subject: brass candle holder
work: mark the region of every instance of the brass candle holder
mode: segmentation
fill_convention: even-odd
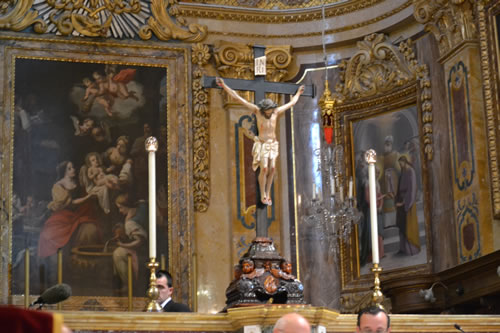
[[[157,301],[159,294],[158,289],[156,285],[156,271],[159,265],[156,261],[156,257],[152,257],[147,265],[150,270],[150,281],[149,288],[147,292],[147,297],[149,298],[149,302],[146,309],[147,312],[161,312],[162,310],[161,306],[159,305]]]
[[[383,294],[380,287],[380,277],[379,277],[382,271],[382,269],[379,265],[378,263],[374,263],[372,269],[371,269],[374,274],[374,285],[372,297],[372,303],[378,307],[382,307],[381,303],[382,303],[384,299],[384,295]]]

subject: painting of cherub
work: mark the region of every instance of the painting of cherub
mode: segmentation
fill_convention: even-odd
[[[62,250],[64,281],[72,286],[74,296],[125,296],[127,285],[123,277],[123,270],[116,270],[117,260],[113,257],[123,244],[116,241],[114,226],[121,224],[147,230],[147,210],[138,215],[137,207],[147,206],[147,197],[139,188],[146,179],[137,179],[138,166],[142,163],[137,154],[132,153],[133,144],[144,140],[144,124],[151,124],[148,135],[161,136],[160,128],[166,128],[166,67],[142,66],[134,64],[60,61],[32,58],[16,58],[15,86],[13,195],[16,199],[16,214],[13,218],[13,253],[21,254],[27,246],[32,254],[31,294],[39,294],[57,282],[57,252]],[[139,264],[134,272],[134,296],[142,296],[149,276],[145,265]],[[24,281],[22,259],[13,263],[12,293],[22,294]],[[142,232],[134,253],[138,263],[147,262],[147,233]],[[164,239],[159,239],[157,253],[168,255],[168,247]],[[167,170],[166,159],[159,157],[156,168]],[[167,235],[167,224],[158,227],[158,234]],[[168,211],[158,210],[159,220],[167,217]]]
[[[79,84],[73,88],[72,95],[73,100],[79,107],[81,113],[101,118],[105,116],[113,118],[113,117],[124,118],[128,116],[132,109],[140,107],[144,105],[143,86],[134,80],[137,69],[128,67],[120,69],[116,64],[106,64],[102,71],[97,70],[91,73],[90,77],[83,77],[82,82],[83,86]]]

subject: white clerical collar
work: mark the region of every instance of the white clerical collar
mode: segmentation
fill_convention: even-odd
[[[161,304],[161,308],[164,308],[169,301],[171,301],[171,297],[168,298]]]

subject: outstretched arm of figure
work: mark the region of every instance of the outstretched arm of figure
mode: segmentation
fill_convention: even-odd
[[[235,91],[229,87],[225,84],[222,78],[217,77],[216,80],[217,85],[218,85],[222,88],[232,97],[240,103],[246,107],[254,113],[258,111],[260,109],[254,104],[249,102],[243,98]]]
[[[118,246],[130,249],[132,249],[136,248],[142,244],[143,240],[141,236],[137,235],[132,235],[132,241],[127,243],[122,243],[124,242],[118,241],[117,244]]]
[[[296,104],[300,96],[304,91],[305,90],[305,86],[303,85],[301,85],[298,89],[296,93],[289,102],[275,109],[278,115],[282,113],[290,108]]]

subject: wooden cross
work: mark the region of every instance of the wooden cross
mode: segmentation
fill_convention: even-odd
[[[254,91],[254,104],[266,98],[265,93],[276,93],[293,95],[297,92],[299,85],[291,83],[270,82],[265,80],[265,75],[261,76],[256,76],[254,80],[224,78],[225,84],[234,90],[247,91]],[[267,205],[263,205],[261,202],[259,193],[257,193],[256,228],[256,237],[267,237],[267,231],[268,227],[267,218]],[[203,88],[213,88],[222,89],[216,83],[216,77],[203,76]],[[265,55],[265,46],[253,45],[254,53],[254,59]],[[307,85],[301,96],[315,97],[315,89],[314,85]]]

